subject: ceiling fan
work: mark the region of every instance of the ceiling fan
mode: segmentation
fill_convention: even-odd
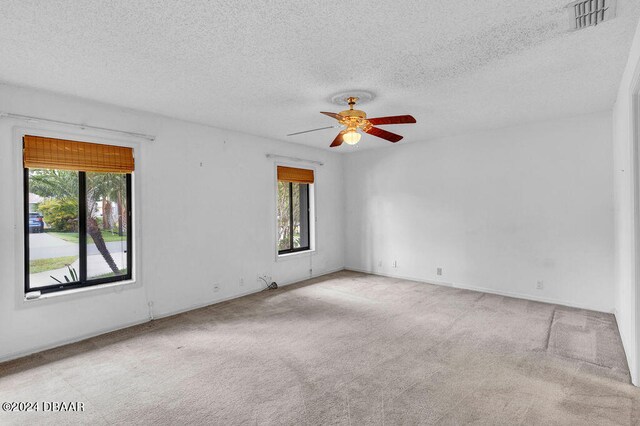
[[[351,145],[357,144],[361,138],[361,134],[358,130],[394,143],[401,140],[403,136],[373,126],[376,125],[403,124],[417,123],[415,118],[410,115],[393,116],[373,118],[367,119],[365,111],[353,109],[359,97],[349,97],[345,99],[349,105],[349,109],[338,113],[320,112],[339,121],[340,126],[331,126],[310,130],[293,133],[286,136],[291,136],[321,130],[343,126],[345,128],[336,137],[329,147],[338,147],[344,142]]]

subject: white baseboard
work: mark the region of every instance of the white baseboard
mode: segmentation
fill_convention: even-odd
[[[383,273],[357,268],[346,266],[346,270],[393,278],[403,279],[443,286],[481,292],[498,295],[533,301],[558,305],[606,313],[613,313],[613,309],[609,310],[603,310],[597,307],[551,298],[541,297],[522,293],[498,290],[474,285],[459,283],[454,283],[431,280],[426,280],[420,277],[404,276],[400,274],[391,274]]]
[[[121,330],[148,322],[150,320],[146,317],[140,320],[122,324],[118,326],[87,333],[68,339],[64,339],[51,343],[45,345],[37,346],[33,348],[0,356],[0,363],[9,361],[59,347],[75,343],[101,335]]]
[[[617,309],[614,309],[614,314],[617,323],[620,336],[630,372],[632,384],[640,388],[640,374],[636,373],[637,364],[633,358],[636,353],[635,346],[635,342],[632,336],[628,335],[625,328],[620,328],[619,325],[618,314]]]
[[[300,279],[293,280],[282,282],[278,282],[278,286],[287,286],[293,284],[294,284],[305,281],[311,279],[316,278],[345,270],[344,266],[339,268],[331,270],[327,270],[316,274],[312,274],[308,277]]]
[[[148,321],[170,317],[194,310],[199,309],[221,303],[238,298],[246,296],[260,292],[263,289],[255,289],[240,293],[238,293],[233,295],[189,306],[189,307],[157,313],[153,313],[153,318]]]
[[[224,302],[260,292],[265,289],[256,289],[208,302],[173,311],[164,312],[151,318],[146,317],[138,321],[127,323],[114,327],[99,330],[95,332],[83,334],[74,338],[58,340],[58,341],[26,350],[14,352],[6,355],[0,356],[0,363],[9,361],[20,358],[40,352],[78,342],[104,334],[124,329],[149,322],[158,319],[165,318],[209,306]],[[344,270],[341,266],[340,268],[321,272],[307,277],[282,283],[278,283],[279,286],[286,286],[310,279],[315,278]]]
[[[246,296],[264,291],[266,288],[260,288],[217,299],[188,307],[183,309],[174,310],[155,314],[153,319],[158,319],[165,318],[198,309]],[[316,274],[312,274],[311,276],[284,282],[277,282],[279,287],[282,287],[325,275],[344,270],[342,267],[338,269],[326,271]]]
[[[379,272],[376,272],[364,269],[346,266],[344,270],[363,273],[380,276],[407,280],[436,285],[451,287],[455,287],[453,283],[441,281],[432,280],[428,281],[423,278],[398,274],[391,274]]]
[[[392,274],[380,273],[353,267],[343,267],[325,271],[304,278],[277,283],[282,287],[298,283],[309,279],[316,278],[344,270],[352,271],[393,278],[403,279],[430,284],[481,292],[522,299],[571,307],[596,311],[602,311],[597,308],[550,298],[543,298],[515,292],[507,292],[478,286],[423,279],[419,277],[405,276],[398,274]],[[49,344],[36,347],[28,350],[15,352],[4,356],[0,356],[0,362],[4,362],[80,341],[148,322],[154,319],[166,318],[175,315],[235,299],[263,291],[263,289],[255,289],[249,291],[186,308],[159,314],[152,319],[147,318],[118,326],[113,328],[102,329],[92,333],[85,334],[69,339],[65,339]]]

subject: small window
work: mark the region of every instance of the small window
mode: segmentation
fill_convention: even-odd
[[[310,196],[311,192],[310,187],[313,183],[313,171],[278,166],[278,175],[277,215],[278,225],[278,238],[277,247],[279,255],[311,250]]]
[[[131,279],[132,274],[131,192],[133,164],[133,151],[128,148],[36,137],[24,136],[25,247],[25,292],[39,291],[44,293]]]

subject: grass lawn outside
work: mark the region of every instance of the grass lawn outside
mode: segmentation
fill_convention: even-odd
[[[63,232],[47,231],[47,233],[55,237],[65,240],[65,241],[77,244],[79,243],[79,234],[72,232]],[[106,230],[101,230],[105,242],[122,241],[126,241],[127,235],[120,236],[116,233]],[[87,239],[92,241],[92,237]]]
[[[53,270],[59,269],[71,264],[78,259],[78,256],[67,256],[63,257],[52,258],[42,259],[37,259],[29,261],[29,273],[31,274]]]

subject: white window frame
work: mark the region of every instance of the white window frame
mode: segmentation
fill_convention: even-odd
[[[317,241],[316,222],[317,224],[316,207],[317,181],[317,172],[316,167],[306,164],[282,161],[275,161],[273,169],[273,198],[274,202],[272,209],[274,227],[272,247],[275,253],[275,260],[280,261],[302,257],[309,256],[316,252],[317,248]],[[278,191],[278,179],[277,170],[278,166],[298,168],[312,170],[314,174],[314,183],[309,185],[309,224],[310,228],[309,233],[309,249],[297,252],[280,254],[278,252],[278,219],[277,215]]]
[[[136,176],[141,169],[140,153],[142,145],[140,141],[123,137],[113,138],[100,135],[96,130],[89,130],[77,132],[67,131],[56,125],[49,126],[14,126],[12,139],[14,150],[14,203],[16,207],[14,220],[15,226],[15,267],[16,303],[28,305],[36,301],[41,301],[80,293],[93,292],[119,287],[141,287],[141,236],[140,180]],[[36,290],[25,294],[25,252],[24,213],[23,209],[24,199],[23,137],[27,135],[45,137],[93,143],[129,147],[134,150],[136,172],[132,173],[132,183],[131,188],[133,237],[132,242],[132,275],[130,280],[126,280],[42,294]]]

